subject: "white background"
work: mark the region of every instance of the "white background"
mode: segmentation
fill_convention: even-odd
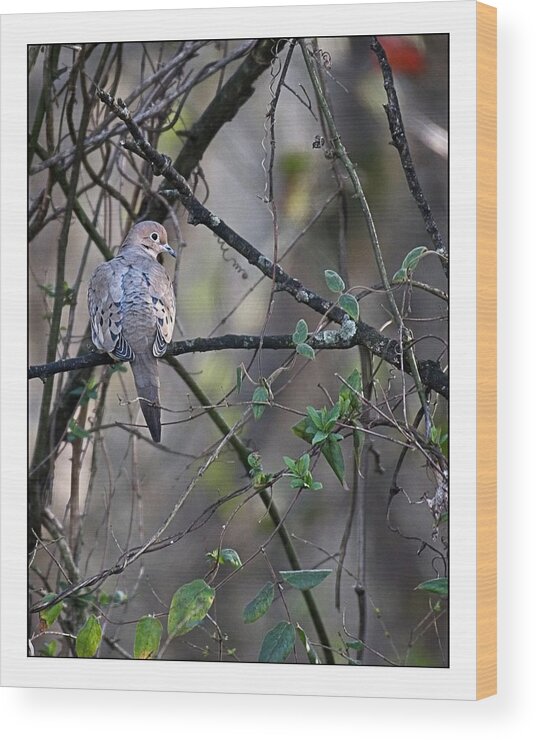
[[[534,68],[534,27],[530,4],[519,0],[493,0],[499,11],[499,386],[499,696],[478,703],[405,700],[364,700],[323,698],[185,694],[0,688],[0,712],[3,730],[23,737],[27,734],[75,734],[79,739],[117,735],[130,739],[165,735],[227,738],[287,736],[318,738],[334,733],[338,736],[415,738],[425,736],[440,740],[453,737],[492,740],[513,732],[522,738],[530,736],[536,727],[533,698],[536,672],[534,625],[535,599],[532,498],[535,488],[530,463],[534,457],[532,411],[534,407],[532,340],[534,311],[528,301],[533,291],[536,246],[532,221],[534,209],[534,147],[533,121],[536,116],[532,76]],[[21,0],[8,9],[22,12],[140,9],[152,7],[144,0],[94,0],[89,4],[52,0],[42,3]],[[156,0],[154,8],[207,7],[286,4],[279,0],[219,0]],[[318,4],[313,0],[305,3],[295,0],[292,4]]]

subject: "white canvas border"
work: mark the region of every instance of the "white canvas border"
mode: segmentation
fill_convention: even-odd
[[[474,699],[476,685],[476,281],[476,2],[457,2],[405,3],[159,11],[136,11],[2,16],[1,23],[1,166],[0,265],[1,287],[1,574],[1,681],[3,685],[186,691],[376,697]],[[390,34],[394,33],[449,33],[451,66],[450,156],[451,334],[450,363],[451,544],[450,667],[445,669],[287,665],[230,664],[187,662],[34,659],[26,657],[26,512],[26,318],[26,172],[26,43],[232,37]]]

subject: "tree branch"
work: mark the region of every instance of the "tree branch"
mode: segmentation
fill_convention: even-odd
[[[262,337],[255,335],[237,335],[229,334],[217,337],[188,339],[172,343],[164,357],[178,356],[198,352],[207,352],[234,349],[254,350],[260,347]],[[59,373],[105,365],[113,364],[114,360],[109,355],[93,351],[84,355],[40,365],[33,365],[28,368],[28,379],[42,378],[42,380]],[[356,332],[353,336],[345,338],[344,333],[332,330],[322,332],[318,335],[310,337],[306,342],[314,349],[344,350],[367,342],[366,336]],[[429,360],[419,362],[419,368],[424,385],[448,399],[448,377],[437,362]],[[273,335],[264,337],[262,341],[263,349],[282,350],[294,349],[296,346],[291,335]],[[397,341],[384,338],[386,342],[397,345]]]
[[[426,229],[432,240],[435,251],[445,259],[443,266],[446,274],[448,274],[448,249],[439,230],[429,205],[425,197],[416,172],[406,136],[399,102],[394,83],[393,75],[384,48],[374,35],[371,49],[376,55],[382,72],[388,103],[384,105],[392,138],[392,142],[398,152],[410,191],[421,213]]]

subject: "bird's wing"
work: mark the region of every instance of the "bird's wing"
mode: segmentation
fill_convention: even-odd
[[[118,360],[125,361],[130,361],[134,359],[135,354],[123,335],[123,309],[124,293],[123,282],[127,268],[119,257],[98,266],[90,279],[88,287],[88,306],[91,324],[92,340],[98,350],[106,352]]]
[[[162,356],[165,352],[168,344],[172,341],[176,309],[175,302],[175,298],[173,286],[165,270],[159,263],[155,262],[154,267],[150,274],[148,289],[150,294],[156,320],[156,334],[153,346],[153,354],[158,357]]]

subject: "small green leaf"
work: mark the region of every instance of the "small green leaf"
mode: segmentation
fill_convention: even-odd
[[[345,467],[344,458],[340,443],[334,437],[334,435],[330,435],[324,443],[322,447],[322,453],[343,487],[347,489],[348,487],[345,478]]]
[[[362,380],[361,373],[356,368],[346,380],[339,392],[339,403],[343,411],[342,416],[350,416],[360,411],[361,407]]]
[[[393,275],[392,282],[395,283],[402,283],[406,281],[408,277],[407,269],[401,268]]]
[[[40,655],[44,657],[55,657],[59,650],[59,643],[55,640],[51,640],[51,641],[44,643],[41,647],[39,651]]]
[[[69,430],[67,437],[68,441],[72,441],[75,439],[89,438],[90,434],[89,432],[81,427],[75,419],[71,419],[68,426]]]
[[[253,405],[253,415],[256,420],[259,420],[262,416],[266,408],[266,403],[269,399],[269,394],[267,389],[262,386],[258,386],[255,390],[252,397]]]
[[[323,441],[327,439],[328,435],[328,433],[327,432],[317,431],[313,437],[311,444],[314,445],[318,444]]]
[[[313,490],[319,490],[323,489],[323,485],[321,482],[317,481],[313,481],[310,486],[310,489]]]
[[[437,578],[420,583],[416,588],[416,590],[420,590],[437,595],[443,598],[448,598],[448,578]]]
[[[287,583],[293,587],[303,591],[312,589],[323,581],[332,571],[331,569],[318,569],[316,570],[280,571],[279,572],[281,576]]]
[[[310,643],[308,638],[305,632],[301,626],[297,623],[296,628],[299,637],[305,649],[306,653],[308,659],[310,664],[321,665],[321,662],[316,652]]]
[[[163,628],[161,622],[155,617],[149,615],[141,618],[136,625],[136,629],[134,647],[134,658],[139,659],[152,659],[158,652]]]
[[[102,629],[100,624],[94,615],[90,615],[77,636],[75,645],[76,655],[81,658],[92,658],[96,653],[102,640]]]
[[[284,662],[294,647],[295,639],[295,629],[293,625],[288,622],[282,621],[269,631],[264,638],[259,655],[258,661],[265,663],[279,663]]]
[[[307,338],[309,332],[307,323],[302,318],[297,322],[295,330],[293,334],[293,340],[296,345],[300,344],[305,342]]]
[[[296,347],[296,352],[301,355],[312,361],[315,357],[315,352],[313,348],[309,345],[304,343],[299,343]]]
[[[321,429],[323,426],[321,413],[312,406],[307,406],[306,410],[309,417],[313,423],[316,428]]]
[[[306,473],[310,467],[310,461],[311,459],[309,453],[304,453],[296,462],[296,469],[302,474]]]
[[[215,550],[211,553],[207,553],[207,556],[211,558],[220,564],[224,564],[227,563],[231,565],[236,568],[240,567],[242,563],[238,554],[234,549],[230,548],[224,548],[220,550]]]
[[[402,269],[405,269],[408,273],[414,271],[423,255],[428,251],[427,247],[423,246],[418,246],[413,249],[407,254],[402,263]]]
[[[346,380],[349,386],[357,393],[362,393],[362,377],[360,371],[357,369],[355,369]]]
[[[264,615],[272,604],[274,597],[274,586],[272,582],[267,582],[252,600],[244,607],[243,614],[243,620],[246,624],[254,622]]]
[[[297,470],[296,463],[293,459],[287,456],[283,456],[283,460],[285,464],[290,471],[294,472]]]
[[[225,548],[221,550],[220,555],[224,562],[229,564],[236,568],[240,567],[242,564],[241,560],[238,554],[234,549],[230,548]]]
[[[260,454],[256,452],[251,452],[248,456],[247,460],[251,470],[254,471],[262,471],[262,463]]]
[[[215,590],[206,584],[204,580],[197,579],[179,588],[173,596],[168,616],[168,634],[171,638],[185,634],[199,624],[206,616],[215,598]]]
[[[310,443],[313,435],[309,433],[305,430],[307,430],[308,423],[306,419],[302,419],[302,420],[292,427],[292,430],[295,435],[301,439]]]
[[[352,640],[354,641],[349,641],[345,643],[347,648],[352,649],[359,651],[362,651],[364,648],[364,643],[360,640]]]
[[[61,613],[63,607],[63,603],[61,601],[54,605],[41,611],[39,616],[41,629],[43,630],[49,628],[54,623]],[[43,601],[47,602],[51,601],[56,597],[56,593],[50,593],[44,597]]]
[[[339,419],[340,413],[340,407],[338,403],[336,403],[331,410],[326,416],[325,422],[325,426],[331,426]]]
[[[324,274],[327,286],[332,292],[337,293],[342,293],[345,289],[345,284],[343,280],[340,275],[336,272],[332,270],[325,270]]]
[[[346,294],[341,296],[338,302],[341,309],[347,313],[354,321],[357,321],[359,317],[359,306],[358,302],[354,296],[350,294]]]

